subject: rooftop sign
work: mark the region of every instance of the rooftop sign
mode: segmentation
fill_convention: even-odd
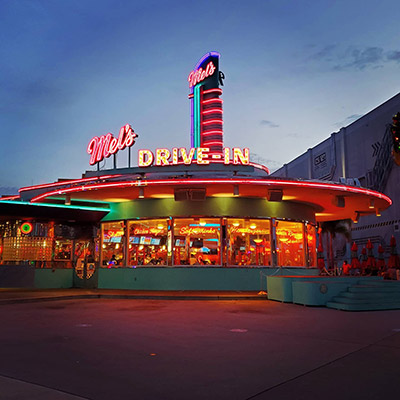
[[[96,136],[91,139],[87,148],[87,153],[91,155],[90,161],[90,165],[93,165],[112,155],[117,153],[119,151],[132,146],[135,142],[137,135],[129,124],[124,125],[126,126],[121,127],[118,138],[116,138],[110,133],[103,135],[99,137]]]

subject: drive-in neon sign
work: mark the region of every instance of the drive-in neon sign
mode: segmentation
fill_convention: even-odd
[[[249,165],[250,161],[248,148],[244,148],[243,151],[239,148],[232,148],[232,152],[230,148],[224,148],[222,153],[210,153],[210,149],[205,147],[200,147],[196,148],[192,148],[188,151],[184,148],[173,148],[172,151],[165,148],[156,149],[154,153],[147,149],[138,150],[138,167],[148,167],[154,165],[159,166],[163,166],[183,164],[188,165],[193,164],[206,165],[211,163],[236,164]],[[197,158],[194,160],[194,156],[197,151]]]
[[[110,133],[100,136],[101,137],[96,136],[91,139],[87,148],[87,153],[91,155],[90,161],[90,165],[94,165],[94,164],[99,162],[113,154],[117,153],[117,152],[133,145],[137,136],[138,136],[129,124],[124,125],[126,126],[121,127],[118,138],[116,138]]]

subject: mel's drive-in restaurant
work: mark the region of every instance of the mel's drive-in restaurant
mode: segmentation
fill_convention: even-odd
[[[21,188],[18,195],[0,198],[0,276],[23,285],[39,287],[87,287],[156,290],[258,290],[265,286],[261,278],[283,268],[295,274],[316,274],[316,233],[319,222],[349,218],[357,219],[361,215],[385,209],[392,201],[383,194],[362,188],[324,181],[304,181],[270,177],[268,168],[250,161],[248,148],[228,148],[223,145],[223,105],[221,84],[224,76],[219,67],[220,53],[211,52],[202,57],[188,77],[191,114],[191,147],[146,149],[137,150],[137,166],[131,166],[132,153],[140,139],[130,124],[123,125],[116,136],[110,133],[92,138],[87,147],[90,165],[98,167],[84,173],[80,179],[67,180]],[[124,150],[128,153],[128,167],[117,168],[115,154]],[[106,157],[114,157],[113,169],[100,170],[99,163]],[[371,210],[371,200],[376,208]]]

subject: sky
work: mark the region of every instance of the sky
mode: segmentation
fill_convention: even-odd
[[[222,97],[224,101],[224,144],[228,147],[249,147],[253,159],[274,170],[400,92],[400,43],[398,2],[393,0],[261,0],[236,1],[232,0],[173,1],[153,0],[0,0],[0,194],[14,194],[20,187],[56,181],[60,178],[80,178],[85,171],[92,169],[86,149],[91,138],[110,132],[116,136],[121,126],[129,123],[139,136],[132,150],[134,163],[138,149],[190,147],[190,108],[187,76],[201,57],[210,50],[221,53],[220,68],[225,75]],[[118,167],[127,166],[127,151],[118,155]],[[112,168],[110,158],[101,168]]]

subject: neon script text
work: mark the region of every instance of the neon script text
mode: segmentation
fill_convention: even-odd
[[[87,149],[87,153],[91,155],[90,161],[90,165],[94,165],[95,163],[99,162],[120,150],[123,150],[124,148],[132,146],[135,142],[137,135],[129,124],[124,125],[126,126],[121,127],[118,138],[113,137],[111,133],[106,134],[99,137],[95,136],[89,143]]]
[[[213,62],[210,61],[207,65],[205,69],[201,68],[191,71],[188,77],[189,85],[190,88],[194,86],[198,83],[202,81],[210,76],[214,73],[216,69],[213,63]]]

